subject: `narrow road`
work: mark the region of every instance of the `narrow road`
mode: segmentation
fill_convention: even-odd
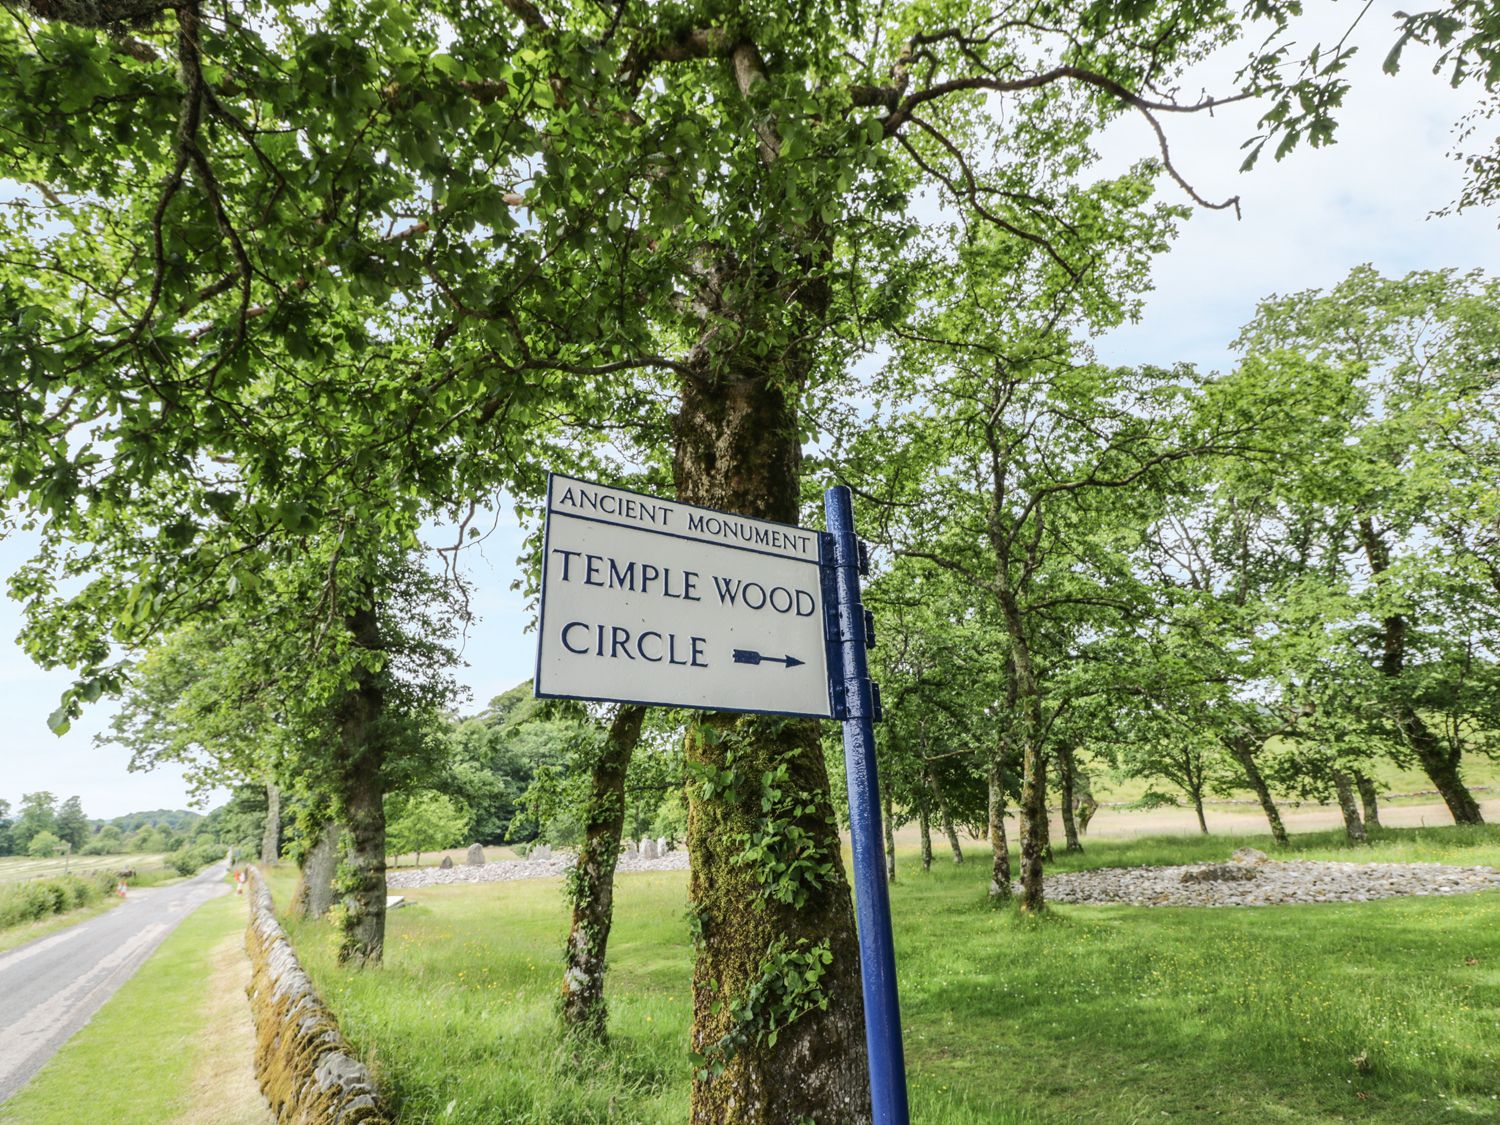
[[[207,900],[229,891],[222,862],[186,881],[167,887],[132,890],[123,904],[97,917],[0,955],[0,1104],[16,1093],[137,969],[184,918]]]

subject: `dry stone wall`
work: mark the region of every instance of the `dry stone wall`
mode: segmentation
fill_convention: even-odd
[[[387,1111],[365,1066],[349,1052],[333,1016],[320,1000],[275,915],[270,893],[252,867],[250,919],[247,932],[247,946],[252,966],[252,979],[248,990],[256,1031],[255,1073],[279,1125],[393,1125],[394,1117]]]

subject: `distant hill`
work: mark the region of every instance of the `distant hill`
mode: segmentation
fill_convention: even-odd
[[[161,827],[175,834],[183,834],[203,819],[203,814],[187,810],[160,809],[126,814],[110,819],[92,819],[91,824],[95,832],[107,825],[112,825],[127,835],[143,827]]]

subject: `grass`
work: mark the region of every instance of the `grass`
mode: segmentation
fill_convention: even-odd
[[[978,853],[961,869],[943,861],[927,875],[905,854],[893,903],[914,1120],[925,1123],[1201,1122],[1500,1122],[1500,894],[1235,910],[1062,907],[1042,922],[990,911],[984,903],[985,865]],[[347,974],[333,966],[333,934],[324,923],[289,927],[311,974],[408,1124],[451,1123],[682,1122],[687,1116],[690,947],[685,922],[685,876],[677,872],[621,875],[611,948],[611,1047],[578,1055],[559,1046],[554,1011],[566,917],[558,879],[409,891],[414,905],[391,914],[385,969]],[[1293,837],[1298,857],[1500,864],[1500,829],[1386,830],[1373,846],[1353,853],[1335,832]],[[1173,837],[1093,844],[1083,856],[1059,857],[1057,869],[1221,859],[1245,842],[1270,850],[1269,840]],[[280,875],[277,898],[284,902],[291,876]]]
[[[0,929],[0,954],[95,917],[120,904],[122,900],[110,894],[102,900],[79,908],[38,920]]]
[[[245,920],[244,899],[230,896],[214,899],[184,920],[139,970],[17,1095],[0,1107],[0,1122],[12,1125],[76,1125],[81,1121],[106,1121],[113,1125],[185,1125],[211,1121],[218,1125],[260,1125],[270,1119],[249,1078],[251,1038],[235,1021],[248,1023],[248,1006],[243,997],[244,979],[249,979],[241,944]]]
[[[77,875],[101,870],[116,871],[133,867],[142,877],[154,869],[167,871],[163,864],[166,855],[159,853],[124,855],[88,856],[37,858],[16,856],[0,857],[0,884],[26,881],[31,879],[64,875],[66,869]]]

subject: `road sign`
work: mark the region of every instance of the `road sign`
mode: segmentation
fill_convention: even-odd
[[[548,481],[536,695],[832,718],[843,721],[873,1125],[907,1125],[909,1119],[888,896],[881,854],[882,831],[873,724],[880,712],[878,690],[870,680],[864,650],[874,643],[872,621],[862,604],[858,577],[867,571],[868,555],[855,533],[851,493],[842,485],[827,490],[825,533],[682,504],[555,474]]]
[[[536,695],[721,710],[836,718],[830,674],[824,592],[824,538],[819,532],[665,500],[553,473],[548,482]]]

